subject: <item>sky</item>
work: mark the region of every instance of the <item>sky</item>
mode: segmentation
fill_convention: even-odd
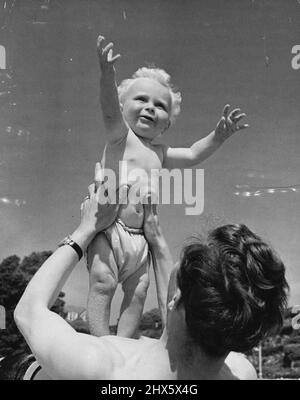
[[[60,240],[75,229],[79,221],[80,204],[93,177],[94,165],[101,157],[105,142],[98,100],[99,70],[95,47],[98,33],[114,42],[116,51],[123,55],[116,65],[118,82],[130,76],[137,68],[152,63],[168,71],[174,84],[182,93],[182,110],[175,125],[164,134],[161,142],[174,146],[188,146],[213,131],[226,103],[241,107],[251,128],[235,134],[212,156],[196,168],[204,168],[204,212],[199,216],[186,216],[184,205],[161,205],[159,211],[161,224],[175,261],[179,256],[183,241],[189,236],[222,223],[244,223],[272,244],[284,261],[291,290],[289,304],[300,304],[300,121],[300,71],[292,68],[292,47],[300,44],[300,2],[295,0],[115,0],[8,0],[0,6],[0,45],[6,49],[0,52],[0,78],[0,225],[2,229],[0,244],[1,259],[13,254],[23,257],[34,251],[54,250]],[[85,306],[88,289],[88,275],[84,263],[80,261],[64,288],[67,304]],[[155,287],[152,280],[145,308],[150,309],[157,306]],[[112,322],[117,317],[121,294],[119,290],[113,303]]]

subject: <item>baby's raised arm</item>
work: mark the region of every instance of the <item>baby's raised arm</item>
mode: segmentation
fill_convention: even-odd
[[[249,124],[238,124],[239,121],[246,116],[238,107],[229,113],[230,105],[227,104],[224,108],[222,117],[218,123],[215,130],[205,137],[194,143],[191,147],[183,148],[176,148],[166,147],[164,153],[163,167],[172,169],[173,168],[182,168],[194,166],[202,162],[215,152],[224,142],[227,139],[237,131],[247,128]]]
[[[97,50],[101,72],[100,83],[100,103],[106,132],[108,136],[107,139],[110,142],[115,142],[122,138],[126,133],[126,127],[121,113],[117,87],[115,80],[115,72],[114,63],[120,58],[120,54],[113,55],[113,43],[110,43],[103,47],[103,41],[106,39],[102,36],[99,36],[97,40]]]

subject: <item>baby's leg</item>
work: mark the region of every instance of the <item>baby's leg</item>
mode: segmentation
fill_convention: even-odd
[[[89,246],[88,251],[88,268],[90,272],[89,278],[90,286],[87,307],[87,314],[90,331],[92,335],[98,336],[109,335],[109,325],[111,302],[117,286],[117,280],[113,271],[117,271],[116,263],[111,249],[104,233],[99,233]]]
[[[138,329],[143,310],[149,284],[149,264],[147,260],[135,273],[130,276],[123,282],[122,287],[124,294],[123,302],[122,302],[118,326],[117,335],[125,337],[134,337],[137,333],[137,329]]]

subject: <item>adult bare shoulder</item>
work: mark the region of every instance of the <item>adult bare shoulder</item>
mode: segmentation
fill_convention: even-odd
[[[244,354],[240,353],[232,352],[230,352],[225,361],[225,363],[230,369],[232,373],[237,379],[244,380],[255,380],[257,379],[257,375],[256,371],[254,367]]]

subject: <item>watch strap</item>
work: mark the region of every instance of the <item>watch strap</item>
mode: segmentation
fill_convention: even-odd
[[[82,258],[83,254],[83,252],[80,246],[69,236],[68,236],[64,239],[63,239],[61,243],[59,243],[58,247],[63,247],[61,246],[67,245],[71,246],[75,251],[77,254],[79,258],[79,261]]]

